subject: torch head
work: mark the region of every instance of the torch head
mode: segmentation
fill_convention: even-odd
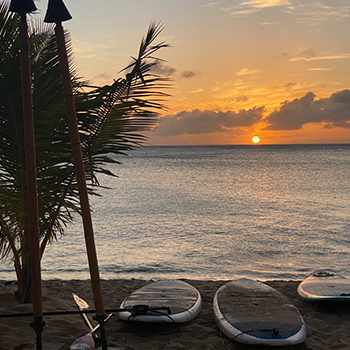
[[[25,14],[33,12],[37,10],[37,9],[33,1],[34,0],[12,0],[10,4],[9,11],[14,12],[21,14]]]
[[[72,18],[68,10],[64,4],[62,0],[49,0],[46,15],[44,19],[44,22],[53,23],[58,23],[69,20]]]

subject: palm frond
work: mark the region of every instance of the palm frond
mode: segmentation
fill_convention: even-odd
[[[163,29],[163,25],[152,22],[145,37],[141,42],[137,59],[123,70],[127,72],[125,77],[117,79],[113,84],[100,87],[93,87],[79,77],[74,62],[70,36],[66,32],[66,41],[77,113],[77,118],[85,164],[86,177],[90,184],[88,189],[90,194],[97,194],[98,174],[114,175],[106,165],[117,161],[113,155],[125,154],[147,140],[141,132],[152,128],[160,110],[164,109],[164,100],[169,95],[163,92],[170,85],[168,79],[155,75],[153,69],[156,61],[161,59],[154,57],[158,50],[168,46],[163,42],[156,44],[155,40]],[[73,213],[80,212],[79,195],[75,176],[64,102],[57,49],[52,26],[43,26],[35,23],[30,25],[30,45],[36,146],[40,236],[42,240],[42,253],[47,245],[64,233],[65,228],[73,219]],[[0,6],[0,121],[0,222],[0,256],[7,257],[10,253],[28,255],[28,248],[24,239],[24,233],[27,227],[27,211],[24,132],[23,119],[17,17],[8,12],[8,3],[2,2]]]

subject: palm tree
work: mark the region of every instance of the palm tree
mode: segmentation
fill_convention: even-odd
[[[163,29],[163,25],[151,22],[146,36],[141,42],[138,57],[124,69],[127,73],[125,78],[120,78],[111,84],[100,87],[92,86],[87,82],[78,77],[72,57],[72,49],[70,38],[66,39],[82,149],[90,194],[97,194],[98,186],[98,173],[114,176],[106,166],[117,161],[111,155],[124,154],[143,143],[146,139],[140,132],[150,129],[155,124],[159,111],[165,108],[163,101],[167,95],[164,91],[169,85],[169,80],[155,74],[153,68],[159,58],[153,56],[158,50],[168,46],[165,42],[154,44],[155,40]],[[35,128],[40,237],[40,252],[42,257],[47,246],[62,235],[66,226],[73,221],[73,213],[80,212],[80,206],[69,135],[66,119],[57,50],[52,26],[39,26],[32,23],[29,37],[32,71],[33,104]],[[21,88],[17,16],[9,13],[7,1],[0,4],[0,255],[0,259],[13,259],[18,283],[18,295],[24,303],[30,299],[31,282],[30,273],[30,255],[28,230],[25,153]]]

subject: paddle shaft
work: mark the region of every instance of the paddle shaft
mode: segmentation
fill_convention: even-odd
[[[69,310],[53,311],[43,312],[43,316],[47,316],[68,315],[73,315],[85,313],[92,314],[92,313],[96,313],[96,310],[92,309],[93,310],[83,310],[85,311],[77,310]],[[16,313],[0,314],[0,318],[9,318],[24,317],[28,317],[33,316],[33,312],[28,312],[26,313]],[[116,309],[105,309],[105,312],[109,314],[114,312],[130,312],[130,309],[118,308]],[[106,317],[108,318],[109,315]]]
[[[44,317],[45,316],[66,315],[73,315],[85,313],[86,314],[96,313],[96,310],[92,309],[90,310],[67,310],[53,311],[43,312]],[[24,317],[29,316],[33,316],[33,313],[27,312],[29,313],[16,313],[0,314],[0,318]],[[132,313],[134,309],[127,308],[129,309],[123,308],[113,308],[111,309],[105,309],[105,312],[109,314],[117,312],[118,313],[123,312],[127,312]],[[153,308],[149,308],[149,310],[165,310],[169,312],[169,308],[167,307],[151,307]],[[138,307],[136,304],[133,308]],[[108,315],[105,319],[105,321],[108,317]],[[141,306],[144,307],[144,305]]]
[[[81,314],[85,322],[91,331],[94,328],[91,323],[87,316],[84,312],[89,306],[87,302],[74,293],[72,293],[73,298],[80,311],[82,311],[82,313]]]

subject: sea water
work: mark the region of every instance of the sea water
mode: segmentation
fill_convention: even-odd
[[[350,145],[253,145],[246,146],[147,146],[130,152],[129,156],[117,159],[123,163],[108,166],[118,177],[99,176],[100,184],[109,189],[99,189],[100,197],[91,197],[91,203],[96,245],[101,278],[142,278],[234,279],[243,276],[262,280],[275,279],[301,279],[317,269],[331,269],[350,276]],[[74,224],[67,227],[66,234],[47,248],[42,263],[42,279],[89,279],[89,272],[81,219],[77,216]],[[1,263],[1,279],[15,279],[12,264]]]

